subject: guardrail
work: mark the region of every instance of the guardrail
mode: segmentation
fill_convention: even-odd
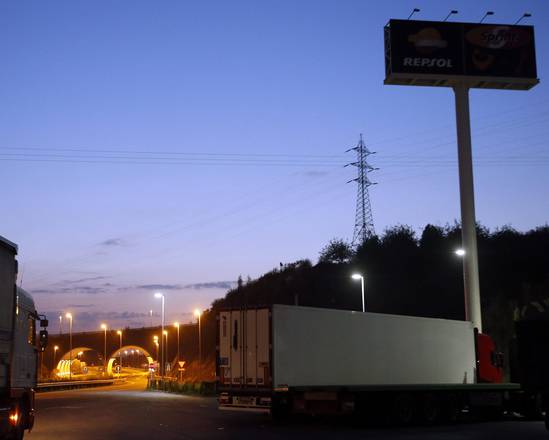
[[[109,379],[103,380],[85,380],[75,381],[55,382],[39,383],[36,388],[38,392],[52,391],[69,389],[84,388],[103,386],[111,385],[117,382],[123,382],[123,380]]]

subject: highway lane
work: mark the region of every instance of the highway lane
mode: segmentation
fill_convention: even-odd
[[[490,423],[462,424],[447,426],[400,428],[374,428],[354,427],[342,422],[313,419],[309,420],[294,421],[284,425],[274,425],[267,416],[255,414],[219,411],[213,398],[183,396],[145,391],[145,381],[141,378],[130,378],[127,383],[98,389],[88,389],[46,393],[37,395],[37,417],[35,430],[28,436],[29,440],[115,440],[227,439],[250,438],[273,439],[363,439],[401,439],[405,440],[444,439],[455,440],[468,439],[493,439],[512,440],[549,439],[549,435],[541,422],[510,421]]]

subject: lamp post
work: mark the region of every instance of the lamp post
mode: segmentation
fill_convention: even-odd
[[[357,280],[361,279],[361,284],[362,302],[362,311],[365,312],[365,302],[364,283],[364,276],[360,274],[356,273],[352,275],[352,279]]]
[[[119,369],[121,373],[122,365],[122,349],[121,351],[122,345],[122,332],[121,330],[117,330],[117,334],[119,335]]]
[[[202,313],[200,309],[195,309],[194,314],[197,317],[198,321],[198,336],[199,356],[199,361],[201,364],[202,360],[202,351],[201,332],[201,315]]]
[[[59,348],[59,346],[55,345],[53,348],[53,356],[52,369],[52,373],[55,368],[56,353]]]
[[[158,292],[156,293],[155,294],[155,298],[160,298],[162,302],[161,307],[161,335],[165,334],[164,333],[165,315],[165,297],[162,293]],[[161,366],[160,370],[161,372],[161,376],[164,376],[165,370],[164,371],[165,354],[164,343],[164,339],[165,338],[161,337],[161,362]]]
[[[177,322],[175,322],[174,324],[174,328],[175,326],[177,330],[177,361],[179,361],[180,357],[180,324]]]
[[[454,251],[455,255],[462,259],[463,260],[463,264],[465,267],[465,257],[466,253],[465,249],[461,248],[459,248]],[[465,314],[466,320],[469,315],[468,306],[468,300],[467,293],[466,291],[464,300]],[[464,285],[465,283],[465,277],[464,279]]]
[[[69,380],[72,380],[72,332],[73,318],[71,313],[68,313],[65,315],[68,320],[69,318]]]
[[[158,336],[154,334],[153,339],[156,349],[156,361],[158,364],[159,353],[159,349]]]
[[[169,360],[169,356],[168,335],[168,331],[166,330],[163,331],[163,335],[165,338],[165,349],[166,353],[165,358],[165,362],[169,365],[170,365]]]
[[[62,315],[59,315],[59,335],[62,335],[62,319],[63,319]]]
[[[149,310],[150,318],[151,327],[153,327],[153,310],[151,309]]]
[[[107,374],[106,373],[106,348],[107,330],[107,325],[103,323],[102,325],[101,323],[101,329],[105,330],[104,331],[104,354],[103,371],[103,375]]]

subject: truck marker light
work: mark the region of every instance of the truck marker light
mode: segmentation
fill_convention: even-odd
[[[16,424],[17,426],[19,416],[16,410],[14,413],[9,415],[9,419],[11,424],[15,426]]]
[[[287,392],[289,389],[287,385],[280,385],[274,388],[275,393],[276,392]]]

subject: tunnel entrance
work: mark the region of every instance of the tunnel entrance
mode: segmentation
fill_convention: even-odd
[[[142,374],[149,371],[150,364],[153,363],[153,359],[149,352],[139,346],[129,345],[118,349],[108,358],[107,369],[107,375],[111,376],[117,374]]]
[[[103,376],[104,366],[103,355],[93,348],[87,347],[76,347],[64,354],[57,363],[55,375],[59,378],[65,378],[80,379],[84,380],[92,378],[96,376]]]

